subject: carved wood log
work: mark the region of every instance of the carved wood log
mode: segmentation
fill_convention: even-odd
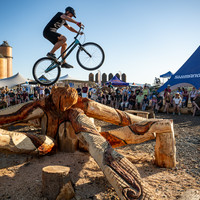
[[[53,139],[47,136],[43,135],[34,134],[17,132],[12,132],[1,129],[0,130],[0,150],[7,150],[16,153],[26,153],[33,154],[44,155],[56,149],[56,145]]]
[[[76,135],[75,136],[75,132],[70,122],[63,122],[59,127],[58,135],[59,139],[59,150],[63,152],[70,152],[72,153],[76,151],[77,149],[78,151],[78,139]]]
[[[77,104],[74,105],[73,108],[79,108],[83,110],[87,116],[91,117],[104,121],[114,124],[122,126],[126,126],[132,124],[145,120],[145,118],[130,114],[126,112],[116,109],[113,108],[94,101],[86,98],[83,98],[79,97]]]
[[[62,200],[60,199],[70,200],[74,195],[74,190],[71,183],[70,174],[69,176],[70,169],[69,167],[59,166],[55,165],[57,166],[47,166],[42,169],[42,192],[44,196],[45,197],[46,197],[50,200]]]
[[[19,106],[19,110],[16,110],[17,106],[13,109],[14,112],[10,112],[13,110],[10,108],[8,109],[8,113],[6,108],[4,111],[5,112],[0,112],[0,127],[7,127],[11,125],[15,125],[20,124],[23,122],[31,123],[31,120],[39,118],[41,118],[44,114],[43,110],[39,107],[40,101],[36,102],[32,102],[22,105],[24,106]]]
[[[144,185],[142,180],[137,170],[134,166],[130,161],[120,154],[114,150],[106,140],[100,135],[95,126],[83,112],[82,110],[78,109],[70,109],[69,116],[71,122],[79,139],[86,145],[87,145],[90,153],[102,170],[110,183],[115,189],[119,197],[123,200],[140,199],[144,199],[150,195],[148,189]]]
[[[175,138],[173,128],[173,123],[171,120],[171,131],[167,132],[157,132],[156,137],[155,154],[155,164],[161,167],[170,168],[172,168],[176,166],[176,153]]]

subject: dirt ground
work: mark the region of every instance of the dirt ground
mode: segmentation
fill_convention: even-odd
[[[70,172],[76,195],[72,200],[118,200],[117,194],[104,176],[104,175],[89,153],[80,152],[70,153],[58,153],[53,155],[40,157],[33,157],[29,155],[23,155],[7,154],[0,152],[0,200],[46,200],[42,195],[41,187],[42,185],[42,168],[49,165],[60,165],[70,167]],[[193,117],[189,115],[175,115],[157,114],[155,118],[165,118],[174,120],[174,125],[176,141],[177,159],[177,166],[173,169],[158,168],[153,164],[154,158],[154,151],[155,141],[150,141],[137,145],[128,145],[124,147],[117,148],[117,151],[126,156],[137,168],[143,180],[148,183],[151,190],[156,200],[172,200],[179,199],[185,191],[191,189],[200,190],[200,117]],[[102,131],[118,128],[117,126],[96,120],[95,122],[97,125],[102,127]],[[36,131],[34,128],[24,127],[17,127],[17,131]]]

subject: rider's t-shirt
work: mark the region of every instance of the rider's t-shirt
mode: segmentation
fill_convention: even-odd
[[[66,21],[60,17],[62,16],[60,15],[64,15],[63,14],[62,12],[58,12],[49,22],[46,26],[44,30],[45,31],[50,31],[55,32],[63,25],[67,25]]]

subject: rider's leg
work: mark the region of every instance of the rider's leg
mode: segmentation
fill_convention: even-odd
[[[64,58],[66,54],[66,53],[67,52],[63,53],[66,49],[67,47],[67,43],[66,42],[61,46],[61,50],[62,58]],[[64,63],[66,63],[65,59],[63,62]]]
[[[66,41],[66,39],[62,34],[59,38],[58,36],[58,42],[56,43],[55,44],[53,48],[50,52],[50,53],[54,54],[56,50],[60,48]]]

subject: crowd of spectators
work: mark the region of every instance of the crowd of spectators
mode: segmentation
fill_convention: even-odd
[[[188,106],[189,99],[194,109],[193,115],[198,112],[200,112],[200,87],[198,91],[194,86],[190,92],[186,87],[179,88],[179,86],[177,90],[172,91],[169,84],[164,92],[159,94],[156,90],[152,90],[146,85],[143,87],[133,87],[135,88],[127,87],[122,87],[114,88],[111,83],[107,86],[90,88],[86,86],[77,88],[79,95],[90,98],[100,103],[111,106],[111,107],[122,110],[128,109],[131,110],[141,110],[143,111],[148,110],[152,110],[156,113],[161,110],[169,115],[169,108],[173,107],[173,116],[176,112],[179,116],[181,114],[180,109]]]
[[[169,108],[173,106],[173,114],[178,113],[176,114],[180,115],[180,109],[188,106],[189,99],[194,109],[193,115],[200,113],[200,87],[198,91],[194,86],[191,91],[188,91],[187,88],[181,87],[183,88],[178,87],[178,89],[174,91],[171,90],[170,85],[168,85],[164,92],[159,94],[156,90],[152,90],[146,85],[138,87],[115,87],[110,83],[109,85],[100,87],[96,86],[90,87],[85,83],[76,88],[78,95],[89,98],[100,103],[110,106],[117,109],[124,110],[128,109],[131,110],[141,110],[143,111],[152,109],[156,113],[161,110],[169,115]],[[5,102],[7,107],[13,105],[26,102],[30,100],[36,100],[48,96],[51,92],[51,88],[38,85],[34,87],[22,87],[14,89],[9,89],[7,87],[0,89],[0,101]]]
[[[22,103],[27,102],[30,100],[36,100],[44,97],[49,95],[50,93],[50,88],[38,85],[38,86],[33,87],[27,86],[22,87],[18,87],[14,89],[10,89],[6,86],[1,88],[0,91],[0,101],[2,106],[0,107],[7,107],[18,104]]]

